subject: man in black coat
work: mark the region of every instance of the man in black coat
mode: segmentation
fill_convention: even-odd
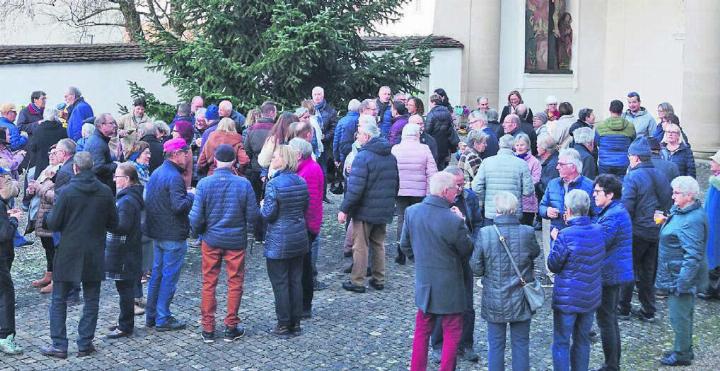
[[[71,179],[75,174],[73,168],[74,160],[73,158],[76,152],[76,144],[72,139],[66,138],[59,141],[56,146],[56,155],[60,157],[62,164],[56,175],[55,184],[55,194],[58,195],[69,183]]]
[[[114,195],[115,186],[113,179],[113,175],[117,166],[113,161],[109,145],[109,140],[116,135],[117,127],[117,123],[110,114],[105,113],[98,116],[94,121],[95,129],[93,133],[88,139],[85,145],[85,151],[89,152],[92,158],[93,164],[93,171],[97,177],[97,179],[110,188]]]
[[[453,153],[457,150],[457,146],[459,142],[459,138],[454,129],[452,115],[448,108],[441,104],[443,102],[441,97],[437,93],[430,96],[430,110],[426,118],[427,123],[425,130],[428,134],[434,138],[437,144],[437,152],[438,156],[436,161],[438,170],[442,170],[448,165],[451,153]]]
[[[377,290],[383,290],[385,278],[385,240],[387,224],[391,223],[395,209],[395,200],[399,187],[399,178],[396,158],[391,153],[391,146],[387,140],[380,137],[380,130],[374,123],[361,121],[358,130],[357,140],[361,146],[353,162],[347,181],[347,190],[338,215],[338,221],[344,225],[348,217],[351,219],[353,230],[353,265],[350,280],[342,284],[344,289],[359,293],[365,292],[364,282],[368,263],[368,248],[373,249],[372,276],[369,284]]]
[[[97,322],[101,282],[105,277],[104,262],[105,237],[107,230],[117,227],[118,219],[113,193],[109,188],[97,180],[92,170],[93,164],[90,154],[86,152],[75,154],[73,167],[75,175],[70,182],[58,196],[51,212],[46,215],[45,222],[49,229],[60,233],[60,242],[54,257],[53,288],[50,310],[50,329],[52,344],[41,348],[42,355],[60,358],[67,358],[68,341],[66,332],[67,296],[78,282],[82,283],[84,303],[83,312],[78,325],[78,357],[88,356],[96,351],[93,342]]]
[[[473,247],[469,232],[461,212],[457,207],[451,207],[459,191],[452,174],[445,172],[438,172],[430,178],[430,195],[425,198],[423,202],[409,207],[405,212],[405,218],[400,245],[404,252],[415,260],[415,303],[417,307],[416,323],[411,364],[412,369],[423,370],[427,368],[428,341],[436,320],[441,320],[443,329],[443,348],[440,369],[454,369],[463,326],[463,313],[467,308],[466,282],[462,264],[472,252]]]
[[[39,175],[49,164],[49,150],[51,146],[57,144],[60,139],[67,138],[67,131],[57,119],[56,115],[57,109],[49,108],[47,113],[55,113],[35,126],[34,133],[30,138],[27,148],[30,158],[29,167],[35,167],[35,176]]]
[[[151,155],[149,166],[149,172],[152,174],[156,168],[158,168],[164,162],[163,143],[161,139],[157,128],[153,122],[146,122],[140,125],[140,131],[142,136],[140,141],[148,142]]]

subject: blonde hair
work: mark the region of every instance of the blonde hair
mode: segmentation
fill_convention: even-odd
[[[289,170],[293,172],[297,172],[298,163],[297,152],[293,148],[288,145],[281,144],[283,145],[278,145],[274,152],[280,155],[283,160],[284,160],[286,164],[284,168],[280,169],[275,169],[279,171],[284,170]]]
[[[227,132],[237,133],[235,122],[231,119],[226,117],[220,120],[216,129],[216,131]]]

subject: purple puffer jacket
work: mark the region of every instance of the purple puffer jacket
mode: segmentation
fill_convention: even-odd
[[[537,184],[540,180],[542,167],[540,161],[529,153],[524,160],[525,160],[528,165],[533,185]],[[538,200],[534,192],[531,195],[522,197],[522,211],[529,213],[538,213]]]
[[[437,166],[430,150],[428,146],[419,142],[418,137],[403,137],[401,143],[393,146],[391,152],[396,157],[399,175],[399,187],[398,196],[407,196],[424,197],[428,193],[429,183],[429,178],[437,172]]]
[[[408,122],[409,118],[406,114],[401,116],[397,116],[392,119],[392,125],[388,136],[388,140],[392,146],[401,143],[402,131],[404,127]]]

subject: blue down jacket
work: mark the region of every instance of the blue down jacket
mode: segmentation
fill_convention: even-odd
[[[229,168],[218,168],[212,175],[202,179],[198,183],[195,197],[189,217],[192,229],[194,234],[202,234],[203,240],[209,245],[214,248],[233,250],[242,250],[246,248],[247,242],[247,226],[254,223],[258,212],[258,208],[254,192],[250,183],[247,179],[233,174]]]
[[[674,205],[669,218],[664,223],[660,232],[656,287],[662,289],[666,289],[671,294],[695,294],[697,283],[701,279],[700,274],[703,262],[708,231],[707,217],[698,200],[696,202],[681,209]]]
[[[654,210],[669,210],[672,205],[672,189],[667,178],[656,169],[651,162],[643,162],[629,170],[623,181],[622,200],[631,217],[633,224],[633,236],[649,241],[657,241],[660,227],[654,223]]]
[[[296,174],[287,170],[283,170],[275,174],[266,185],[265,196],[261,210],[261,215],[268,223],[265,239],[265,249],[264,256],[269,259],[288,259],[305,254],[308,250],[308,237],[304,214],[308,206],[309,196],[306,182]]]
[[[603,235],[603,228],[597,224],[593,224],[588,216],[574,217],[568,222],[569,226],[561,231],[552,246],[548,258],[548,269],[556,274],[553,293],[553,309],[566,313],[585,313],[594,311],[601,303],[601,273],[605,251],[605,244],[602,238],[597,237]]]
[[[615,200],[600,212],[597,221],[604,228],[605,244],[605,257],[603,262],[602,275],[602,282],[604,286],[608,286],[622,284],[632,282],[634,278],[632,262],[632,222],[629,215],[622,202]]]
[[[388,141],[380,137],[372,139],[361,147],[352,163],[352,167],[347,180],[347,190],[343,201],[339,209],[353,219],[373,224],[389,224],[392,220],[395,209],[395,198],[399,189],[399,178],[396,158],[391,153],[391,147]]]
[[[569,184],[567,192],[563,184],[562,178],[558,177],[551,180],[540,203],[539,210],[539,214],[544,218],[550,219],[547,214],[548,207],[553,207],[559,209],[559,217],[551,220],[552,226],[557,228],[562,229],[568,226],[562,216],[565,213],[564,200],[566,193],[574,189],[579,189],[587,192],[590,197],[591,205],[590,215],[593,216],[595,213],[593,207],[595,205],[593,191],[593,181],[581,175],[579,178]]]
[[[144,226],[144,234],[152,239],[176,241],[185,241],[189,232],[189,223],[188,214],[193,202],[194,196],[187,193],[184,180],[181,173],[182,169],[169,160],[165,160],[162,165],[153,172],[147,184],[145,197],[146,203],[146,218]]]
[[[341,146],[344,136],[344,132],[346,128],[353,131],[353,136],[356,129],[357,131],[357,124],[359,117],[359,112],[350,111],[347,115],[341,118],[336,125],[333,141],[333,147],[332,149],[334,161],[343,162],[350,151],[352,142],[354,142],[354,136],[350,139],[352,139],[344,148]]]

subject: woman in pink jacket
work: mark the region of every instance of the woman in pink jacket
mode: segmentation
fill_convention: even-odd
[[[393,147],[391,151],[397,160],[399,179],[399,188],[397,200],[398,217],[397,230],[397,240],[400,241],[404,218],[405,208],[422,201],[428,192],[429,178],[438,171],[436,163],[428,146],[419,142],[420,126],[416,124],[406,124],[403,128],[401,142]],[[396,262],[404,266],[406,258],[400,249],[398,244]]]
[[[530,140],[527,134],[522,133],[515,136],[515,140],[514,147],[516,156],[524,160],[528,165],[533,183],[535,186],[540,180],[542,168],[539,160],[530,153]],[[521,221],[522,224],[532,226],[535,215],[538,211],[538,201],[534,191],[531,195],[522,197],[522,205],[523,215]]]
[[[309,197],[308,206],[304,214],[308,235],[309,248],[307,253],[303,260],[302,284],[303,292],[303,319],[311,318],[314,283],[314,277],[312,259],[312,246],[320,231],[323,217],[323,206],[322,201],[324,193],[324,176],[321,167],[312,157],[312,145],[306,140],[298,137],[290,140],[289,146],[297,152],[298,158],[298,162],[297,175],[301,177],[307,184]]]

